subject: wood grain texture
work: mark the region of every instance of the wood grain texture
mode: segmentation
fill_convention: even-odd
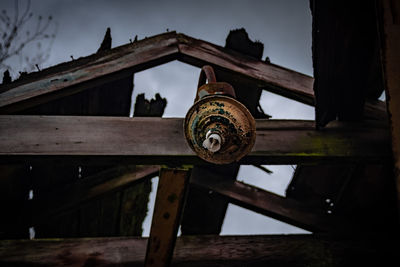
[[[205,188],[209,191],[223,196],[229,200],[232,203],[242,207],[304,229],[314,232],[326,232],[332,229],[333,216],[329,217],[323,210],[314,210],[310,207],[292,199],[289,199],[256,187],[237,181],[226,181],[211,179],[206,174],[202,177],[190,180],[192,184]]]
[[[164,162],[201,163],[185,142],[182,126],[183,119],[103,117],[40,116],[0,116],[0,160],[10,160],[28,158],[45,160],[45,156],[61,157],[64,161],[67,157],[85,157],[89,158],[98,157],[92,164],[98,164],[102,157],[110,156],[106,159],[135,161],[136,165],[142,162],[148,164],[154,164],[156,159],[158,165]],[[315,131],[313,121],[258,120],[256,142],[250,154],[239,162],[243,164],[277,163],[284,164],[325,160],[347,161],[351,160],[378,161],[387,160],[390,156],[390,137],[387,125],[380,123],[334,123],[322,131]]]
[[[385,236],[379,236],[369,234],[359,237],[334,237],[314,235],[287,235],[253,236],[194,236],[178,237],[173,257],[172,266],[215,266],[293,266],[297,267],[318,266],[395,266],[398,259],[395,246],[391,246],[396,238]],[[33,240],[10,240],[0,241],[0,264],[4,266],[143,266],[147,242],[146,238],[125,238],[92,238]]]
[[[165,267],[170,266],[182,212],[190,174],[190,170],[178,169],[169,169],[163,168],[160,172],[157,192],[153,215],[149,239],[146,252],[145,267]]]
[[[285,68],[274,64],[270,64],[250,57],[245,56],[235,52],[207,42],[189,37],[184,35],[179,35],[179,49],[181,56],[178,60],[200,67],[206,64],[210,64],[238,74],[243,75],[254,80],[258,80],[261,84],[273,86],[269,90],[274,90],[276,93],[281,94],[301,102],[312,105],[313,103],[313,84],[314,78]]]
[[[183,62],[199,67],[208,64],[257,83],[264,89],[309,105],[314,105],[313,78],[295,71],[277,65],[254,59],[216,45],[175,32],[158,35],[112,49],[105,53],[97,54],[49,68],[38,73],[31,74],[25,79],[0,87],[0,114],[15,112],[88,89],[127,76],[127,74],[147,69],[177,59]],[[380,104],[370,103],[366,108],[366,116],[372,118],[384,118],[386,113],[379,108]]]
[[[14,83],[7,86],[0,95],[0,113],[13,112],[43,103],[55,99],[110,82],[121,78],[127,76],[127,74],[139,71],[165,63],[175,59],[178,52],[175,33],[166,33],[149,38],[130,44],[118,47],[107,52],[93,55],[88,57],[77,60],[78,62],[67,63],[62,66],[56,66],[48,70],[44,70],[43,74],[33,75],[31,79],[27,79],[28,82],[20,84]]]

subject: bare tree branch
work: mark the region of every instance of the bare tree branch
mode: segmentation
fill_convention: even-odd
[[[36,23],[32,23],[33,13],[30,11],[31,7],[31,0],[26,1],[26,5],[24,11],[20,14],[20,9],[19,0],[14,0],[14,13],[11,18],[6,10],[1,10],[0,15],[0,70],[9,69],[12,71],[11,64],[7,62],[13,57],[20,56],[20,69],[24,71],[31,71],[37,67],[34,66],[43,64],[50,56],[50,50],[56,35],[57,28],[57,24],[53,22],[52,15],[45,19],[40,15],[37,18]],[[23,56],[23,52],[27,46],[32,44],[36,43],[37,53]],[[42,42],[47,44],[43,50]],[[50,31],[51,26],[54,31]]]

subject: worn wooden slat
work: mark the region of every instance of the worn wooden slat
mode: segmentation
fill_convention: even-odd
[[[334,237],[315,235],[278,235],[256,236],[189,236],[177,238],[173,259],[172,266],[210,266],[214,267],[229,266],[293,266],[297,267],[318,266],[397,266],[398,259],[396,246],[392,246],[393,242],[398,242],[394,236],[379,236],[368,233],[366,235],[357,237]],[[0,241],[0,265],[5,266],[143,266],[147,238],[123,238],[92,238],[33,240],[10,240]]]
[[[57,160],[64,160],[75,157],[81,160],[92,158],[92,164],[97,164],[103,160],[125,160],[137,163],[155,164],[169,163],[178,161],[182,163],[201,163],[185,142],[182,126],[183,119],[100,117],[38,116],[0,116],[0,160],[32,160],[36,159],[45,160],[47,155]],[[390,155],[390,136],[386,125],[378,122],[360,123],[334,123],[322,131],[315,131],[313,121],[257,120],[257,135],[255,144],[251,153],[239,162],[243,164],[278,163],[285,164],[323,160],[349,161],[353,160],[380,161],[388,159]]]
[[[196,179],[191,178],[191,183],[226,197],[232,203],[259,213],[285,222],[304,229],[315,232],[321,232],[330,230],[332,228],[329,218],[323,210],[314,210],[300,202],[280,196],[262,189],[237,181],[231,181],[212,179],[206,174],[202,177],[195,177]]]
[[[131,105],[131,98],[133,90],[133,81],[134,77],[133,73],[130,73],[125,76],[111,82],[105,82],[99,86],[94,87],[72,95],[65,96],[56,100],[47,102],[31,108],[24,109],[15,113],[15,114],[28,115],[69,115],[92,116],[129,116]]]
[[[309,76],[290,70],[274,64],[270,64],[232,51],[210,43],[183,35],[179,35],[179,42],[180,60],[189,64],[195,65],[200,67],[206,64],[210,64],[236,73],[258,81],[265,85],[270,85],[269,89],[277,93],[304,103],[313,105],[313,78]]]
[[[391,127],[392,149],[394,158],[395,174],[399,210],[400,208],[400,107],[400,54],[399,50],[400,42],[400,21],[399,17],[400,11],[400,5],[398,1],[393,1],[385,0],[383,1],[379,1],[380,11],[380,35],[382,43],[381,46],[382,62],[384,77],[384,82],[388,105],[388,109]]]
[[[182,211],[186,192],[189,179],[190,171],[181,169],[161,169],[160,173],[156,199],[153,215],[148,245],[147,248],[145,262],[145,267],[154,266],[169,266],[171,262]]]
[[[195,66],[212,65],[230,73],[239,81],[244,82],[257,82],[260,87],[266,90],[302,103],[314,106],[315,102],[314,91],[313,86],[314,82],[314,78],[286,68],[249,57],[243,55],[211,43],[181,34],[179,36],[179,56],[178,60]],[[364,117],[370,119],[377,119],[375,120],[387,119],[386,110],[384,102],[380,101],[366,101],[364,108]]]
[[[130,73],[139,71],[165,63],[175,59],[178,51],[177,44],[176,33],[166,33],[149,38],[113,49],[109,52],[97,54],[60,67],[53,67],[57,72],[51,69],[47,70],[37,78],[33,77],[31,81],[23,84],[10,84],[6,90],[0,94],[0,112],[3,114],[17,111],[84,90],[115,80],[125,77]]]
[[[211,64],[260,82],[263,86],[269,84],[268,89],[274,92],[308,104],[313,104],[313,78],[295,71],[254,59],[213,44],[181,34],[173,32],[159,35],[130,44],[113,49],[108,53],[84,58],[57,68],[57,66],[43,71],[43,75],[39,73],[24,83],[7,85],[8,88],[0,88],[4,92],[0,94],[0,111],[4,113],[19,110],[25,107],[34,105],[90,88],[94,83],[99,84],[116,79],[122,75],[121,71],[138,71],[177,59],[189,64],[201,67],[206,64]],[[17,103],[32,98],[36,98],[29,104]],[[85,83],[78,88],[70,88],[81,83]],[[52,98],[48,96],[53,93]],[[58,95],[53,94],[58,91]]]

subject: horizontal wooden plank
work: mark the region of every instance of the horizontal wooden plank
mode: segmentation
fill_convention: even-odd
[[[232,203],[259,213],[285,222],[298,227],[314,232],[326,232],[332,229],[333,217],[327,215],[325,211],[321,210],[316,211],[297,201],[283,197],[259,188],[237,181],[226,181],[213,179],[209,179],[207,174],[196,179],[192,178],[191,183],[221,195],[227,198]]]
[[[172,266],[292,266],[297,267],[318,266],[395,266],[397,261],[397,247],[391,245],[399,241],[393,236],[389,237],[367,234],[359,237],[336,237],[308,235],[231,236],[192,236],[178,237],[176,244],[172,262]],[[0,241],[0,265],[5,266],[143,266],[145,254],[147,238],[102,238],[31,240],[6,240]]]
[[[102,160],[126,160],[133,163],[156,164],[170,163],[179,164],[204,163],[191,150],[186,143],[183,133],[183,119],[175,118],[135,118],[113,117],[45,116],[19,116],[5,115],[0,117],[0,160],[8,160],[34,158],[42,160],[49,156],[63,160],[76,157],[85,163],[85,158],[89,158],[98,163]],[[388,129],[385,124],[373,123],[355,123],[347,124],[337,122],[320,131],[315,131],[313,121],[258,120],[256,142],[250,154],[239,162],[243,164],[291,164],[295,163],[326,160],[347,161],[383,161],[390,157],[390,139]]]

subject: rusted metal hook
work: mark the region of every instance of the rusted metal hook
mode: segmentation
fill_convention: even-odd
[[[212,67],[208,65],[206,65],[202,67],[199,78],[198,84],[198,88],[207,83],[205,82],[208,81],[208,83],[213,83],[217,82],[216,79],[215,73]]]
[[[204,97],[204,96],[215,95],[224,95],[236,98],[236,95],[233,87],[229,84],[225,82],[217,82],[215,73],[212,67],[208,65],[202,67],[199,78],[198,84],[198,88],[196,97],[195,102]],[[208,83],[205,82],[208,81]]]

